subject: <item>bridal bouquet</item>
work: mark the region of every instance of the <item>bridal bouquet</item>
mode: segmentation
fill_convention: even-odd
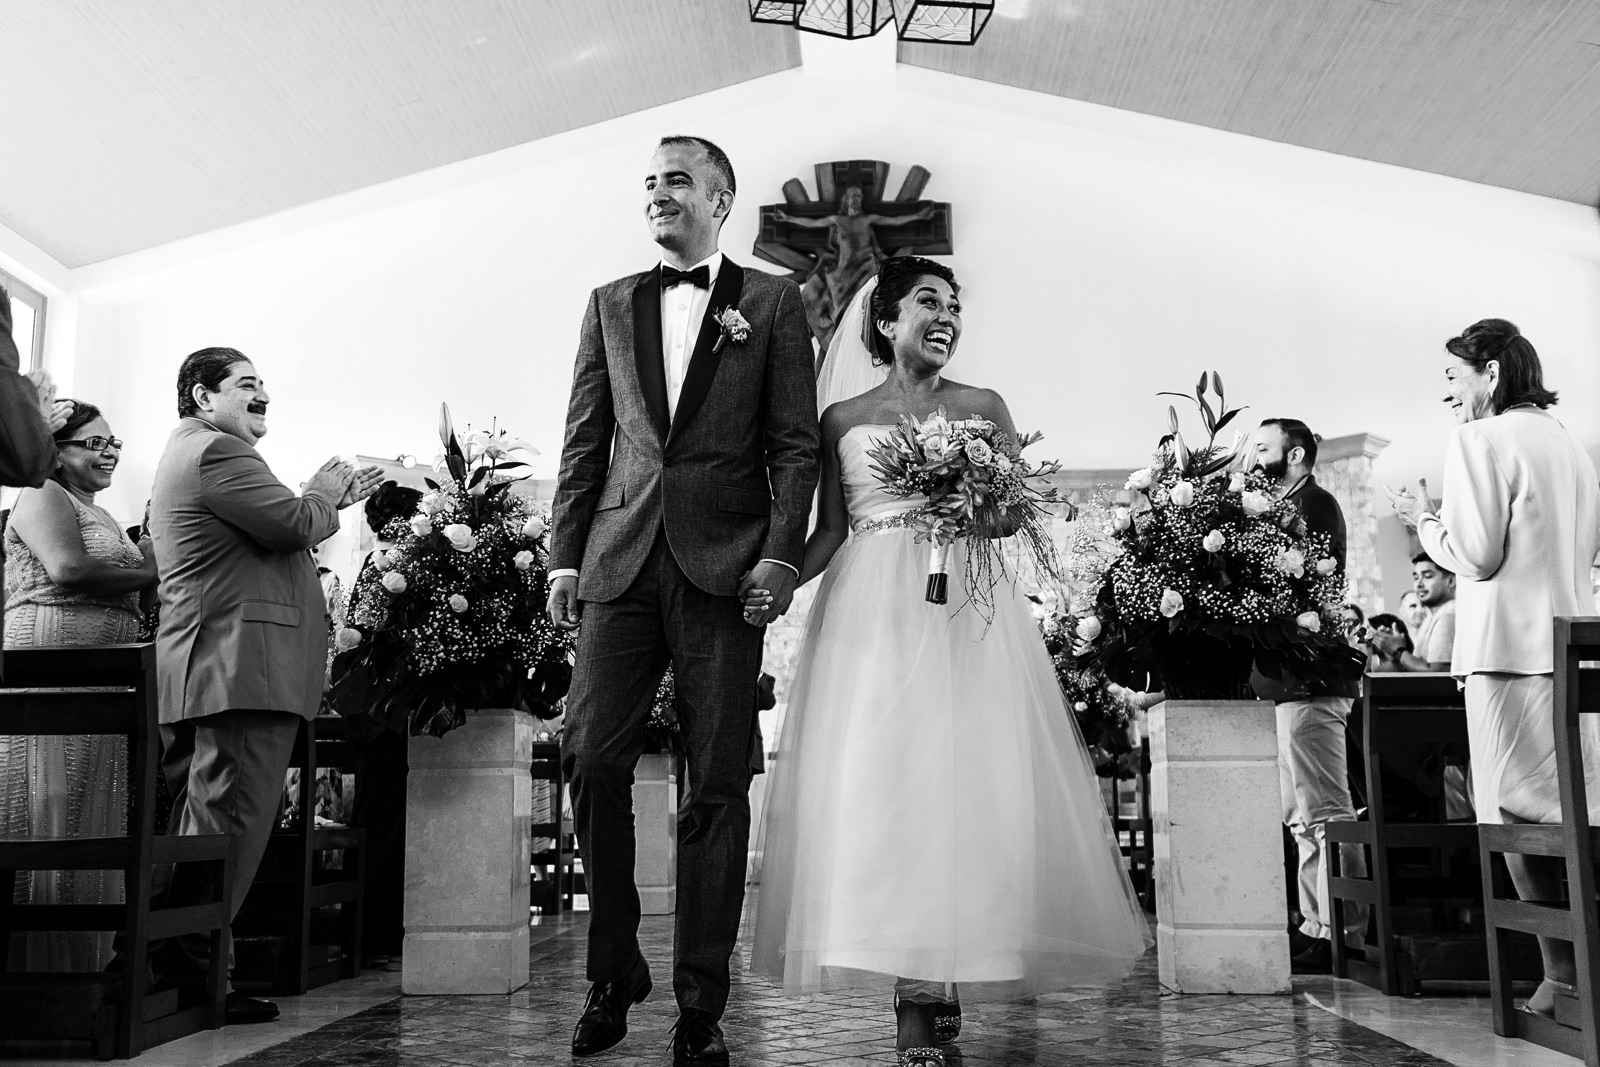
[[[1306,533],[1295,502],[1278,498],[1275,485],[1262,473],[1238,469],[1236,449],[1217,446],[1216,436],[1241,410],[1226,408],[1220,377],[1208,376],[1218,406],[1207,401],[1207,376],[1203,374],[1194,396],[1181,395],[1197,404],[1208,435],[1206,445],[1190,450],[1182,436],[1176,410],[1169,407],[1169,425],[1150,466],[1133,472],[1125,487],[1133,499],[1110,514],[1110,536],[1074,545],[1074,558],[1099,560],[1100,578],[1095,597],[1094,659],[1116,666],[1130,654],[1147,654],[1160,670],[1169,698],[1247,696],[1251,663],[1269,676],[1293,675],[1326,683],[1360,676],[1364,660],[1343,638],[1339,610],[1345,581],[1326,537]]]
[[[878,440],[868,452],[881,484],[895,497],[926,496],[928,503],[912,516],[918,541],[931,545],[926,601],[942,605],[948,598],[948,549],[957,538],[968,537],[969,595],[986,616],[991,612],[996,567],[1004,572],[1005,560],[993,538],[1016,534],[1023,552],[1032,558],[1042,576],[1058,579],[1059,566],[1049,534],[1047,504],[1056,500],[1056,491],[1043,480],[1060,469],[1054,460],[1030,465],[1019,453],[1043,435],[1025,434],[1015,446],[993,422],[980,418],[950,421],[942,407],[924,421],[905,414],[889,437]]]
[[[463,724],[468,708],[527,705],[541,718],[553,714],[570,681],[571,635],[556,629],[543,611],[548,592],[546,535],[549,521],[523,497],[509,491],[514,481],[528,476],[527,446],[500,431],[471,433],[464,448],[444,407],[441,417],[444,481],[427,480],[429,491],[410,520],[396,519],[385,532],[393,546],[374,555],[371,566],[358,578],[345,622],[336,632],[331,703],[342,715],[372,715],[412,733],[441,735]]]

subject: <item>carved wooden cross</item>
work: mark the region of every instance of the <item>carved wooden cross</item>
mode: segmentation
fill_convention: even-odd
[[[824,353],[837,322],[860,285],[875,275],[884,257],[901,254],[946,255],[952,254],[950,204],[920,199],[930,175],[922,166],[913,166],[892,201],[883,198],[890,165],[882,161],[852,160],[816,164],[815,171],[819,200],[812,201],[800,179],[791,179],[783,185],[784,204],[762,206],[754,254],[793,271],[795,280],[801,283],[809,324]]]

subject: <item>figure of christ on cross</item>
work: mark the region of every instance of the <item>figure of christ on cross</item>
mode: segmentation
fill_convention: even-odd
[[[912,168],[894,201],[880,200],[888,165],[877,161],[848,161],[817,165],[817,181],[822,200],[810,202],[797,179],[785,184],[786,204],[762,207],[762,227],[755,254],[803,274],[802,293],[810,327],[824,354],[839,318],[861,285],[876,275],[883,259],[892,254],[950,254],[949,205],[918,199],[929,174],[921,167]],[[834,210],[827,210],[828,200],[835,200]]]

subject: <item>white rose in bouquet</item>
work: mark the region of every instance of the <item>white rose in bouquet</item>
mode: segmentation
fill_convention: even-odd
[[[1291,548],[1282,550],[1276,558],[1276,566],[1283,573],[1293,577],[1300,577],[1304,575],[1305,558],[1300,551]]]
[[[1013,466],[1013,463],[1009,456],[1002,452],[995,452],[993,462],[994,468],[1002,474],[1010,472]]]
[[[1113,525],[1116,530],[1121,531],[1126,531],[1132,525],[1131,510],[1125,507],[1118,507],[1113,514]]]
[[[430,516],[443,510],[448,506],[442,494],[436,491],[430,491],[423,496],[420,502],[420,507],[423,512]]]
[[[982,438],[973,438],[966,442],[964,449],[965,454],[970,461],[979,466],[988,466],[994,458],[993,450]]]
[[[1319,614],[1313,611],[1309,611],[1296,616],[1296,624],[1301,628],[1313,632],[1320,632],[1322,626]]]
[[[1172,618],[1182,611],[1184,607],[1184,600],[1181,594],[1169,588],[1165,590],[1160,601],[1159,610],[1164,617]]]
[[[427,516],[421,515],[416,515],[409,522],[410,527],[415,535],[420,537],[428,535],[432,533],[434,528],[432,522]]]
[[[1247,514],[1253,516],[1260,516],[1265,514],[1273,508],[1273,502],[1265,493],[1255,490],[1244,492],[1241,499],[1244,510]]]
[[[408,586],[408,582],[403,574],[398,571],[390,570],[382,576],[380,580],[383,587],[391,593],[397,595],[405,592]]]
[[[1226,538],[1220,530],[1213,529],[1202,539],[1202,547],[1206,551],[1213,554],[1221,551],[1226,543]]]
[[[533,552],[526,550],[520,550],[513,558],[513,563],[517,570],[521,571],[525,571],[529,570],[535,558]]]
[[[1098,617],[1090,615],[1079,620],[1075,628],[1076,636],[1085,642],[1091,642],[1097,639],[1101,634],[1103,629],[1101,621]]]
[[[1194,503],[1195,497],[1195,490],[1192,482],[1181,480],[1174,484],[1170,492],[1170,499],[1175,506],[1188,507]]]
[[[534,515],[529,517],[522,527],[522,535],[529,538],[536,539],[544,535],[548,528],[548,524],[542,516]]]
[[[1231,475],[1228,486],[1228,491],[1238,493],[1243,492],[1246,485],[1246,478],[1244,474],[1236,471]]]
[[[476,547],[477,539],[470,527],[464,524],[449,524],[443,528],[444,535],[454,549],[469,554]]]
[[[346,651],[356,647],[361,643],[363,636],[360,630],[349,627],[341,627],[336,631],[334,643],[337,651]]]
[[[1153,471],[1148,467],[1134,471],[1129,477],[1126,484],[1126,488],[1132,490],[1141,490],[1148,489],[1153,481]]]
[[[1329,557],[1321,559],[1316,563],[1315,568],[1318,575],[1325,577],[1332,574],[1337,568],[1337,563],[1335,559]]]
[[[387,552],[382,549],[375,549],[371,556],[371,562],[373,566],[377,571],[382,572],[390,569],[393,565]]]
[[[448,602],[451,609],[457,614],[466,612],[469,606],[468,600],[462,595],[458,593],[450,596]]]

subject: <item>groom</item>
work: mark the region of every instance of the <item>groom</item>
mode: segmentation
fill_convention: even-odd
[[[750,823],[749,761],[764,625],[787,610],[798,576],[818,469],[819,440],[810,340],[798,287],[789,281],[742,268],[718,252],[718,235],[735,199],[735,176],[725,153],[704,138],[673,136],[660,141],[645,177],[645,216],[662,264],[595,289],[583,319],[553,515],[549,612],[557,626],[581,629],[562,746],[591,906],[586,975],[593,984],[571,1041],[573,1055],[597,1054],[624,1039],[629,1007],[647,997],[653,985],[636,937],[640,918],[631,789],[651,699],[667,664],[672,663],[691,792],[680,814],[673,984],[680,1012],[671,1043],[675,1064],[727,1064],[728,1054],[719,1025],[729,992],[729,964],[740,920]],[[774,591],[768,612],[743,615],[739,594],[752,586]]]

